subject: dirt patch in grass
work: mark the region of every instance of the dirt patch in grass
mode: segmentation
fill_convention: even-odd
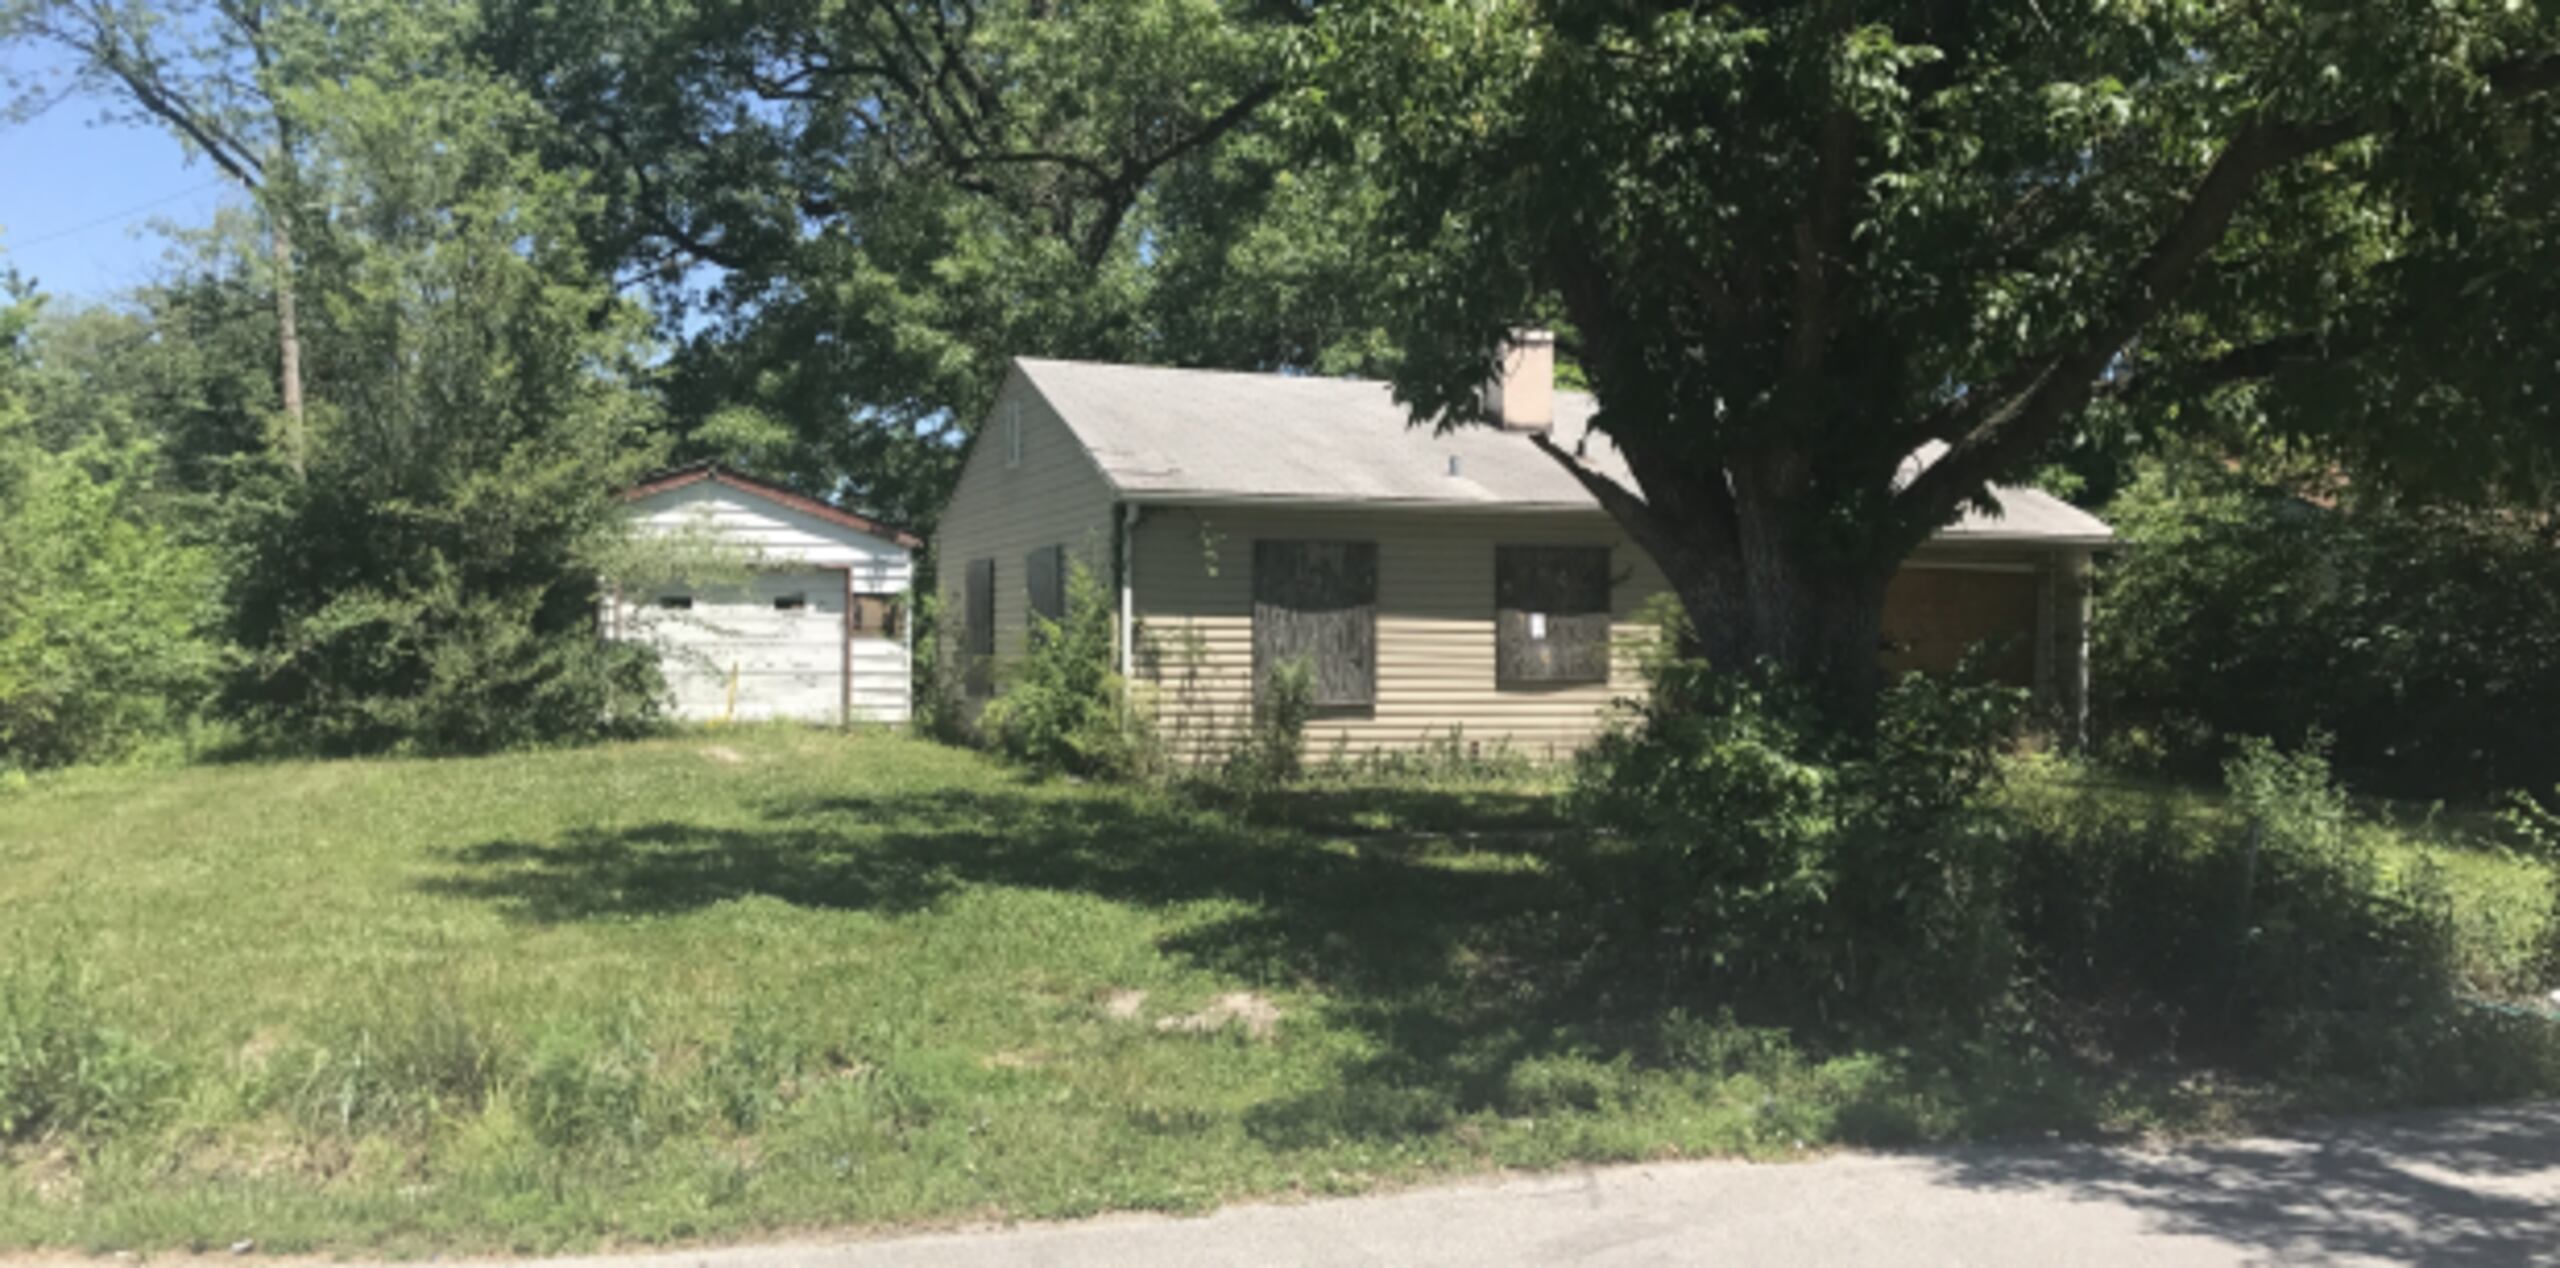
[[[1275,1038],[1283,1012],[1268,999],[1255,992],[1234,992],[1219,996],[1203,1009],[1190,1014],[1160,1018],[1154,1026],[1159,1032],[1204,1034],[1235,1027],[1257,1042],[1267,1042]]]

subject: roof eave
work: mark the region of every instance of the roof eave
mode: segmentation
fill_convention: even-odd
[[[1942,530],[1930,539],[1933,544],[1962,543],[2094,548],[2116,545],[2119,539],[2112,533],[2050,533]]]
[[[1141,506],[1231,506],[1318,511],[1386,510],[1502,514],[1607,514],[1596,502],[1485,501],[1427,498],[1349,498],[1293,494],[1265,494],[1210,490],[1121,489],[1121,500]]]
[[[1119,493],[1123,502],[1144,506],[1229,506],[1316,511],[1359,511],[1368,510],[1498,514],[1581,514],[1605,516],[1607,511],[1592,501],[1566,502],[1472,501],[1452,499],[1389,498],[1346,498],[1311,495],[1246,493],[1227,490],[1183,489],[1124,489]],[[2115,545],[2118,539],[2111,533],[2047,534],[1998,530],[1992,531],[1942,531],[1930,540],[1935,544],[2019,545],[2091,548]]]

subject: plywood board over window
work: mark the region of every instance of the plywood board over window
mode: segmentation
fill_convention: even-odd
[[[1254,552],[1254,668],[1256,683],[1266,681],[1273,666],[1304,659],[1312,669],[1315,706],[1331,710],[1373,707],[1376,695],[1376,604],[1379,551],[1375,542],[1256,540]]]
[[[1499,687],[1606,683],[1610,666],[1611,610],[1610,550],[1604,546],[1502,546],[1496,548],[1496,676]]]

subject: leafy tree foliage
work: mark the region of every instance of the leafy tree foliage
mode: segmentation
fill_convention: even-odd
[[[690,0],[678,4],[510,2],[492,5],[482,42],[564,121],[558,161],[594,171],[608,197],[588,227],[600,261],[657,290],[665,313],[685,332],[670,390],[689,456],[736,455],[744,408],[790,434],[755,427],[761,469],[916,526],[930,521],[956,469],[957,443],[990,403],[1008,357],[1020,354],[1238,365],[1374,368],[1381,339],[1356,297],[1375,289],[1348,227],[1367,209],[1353,170],[1308,172],[1263,116],[1285,81],[1284,48],[1308,13],[1278,0],[1115,0],[1070,6],[1020,0]]]
[[[369,16],[361,5],[342,10],[297,0],[0,0],[0,47],[35,47],[61,60],[35,73],[0,74],[0,117],[38,113],[77,91],[110,103],[109,118],[154,124],[168,129],[192,157],[201,157],[257,202],[265,220],[277,402],[276,449],[289,468],[301,472],[307,451],[294,244],[305,199],[299,176],[305,128],[285,99],[295,85],[348,72],[332,55],[347,46],[330,33]]]
[[[104,430],[81,436],[49,435],[32,410],[26,339],[35,301],[15,296],[0,312],[0,576],[8,580],[0,589],[0,770],[113,758],[182,721],[208,688],[219,662],[208,632],[214,618],[215,574],[207,552],[180,544],[144,511],[153,465],[149,444]]]
[[[1603,408],[1596,425],[1629,461],[1632,488],[1566,462],[1665,569],[1718,664],[1769,659],[1854,715],[1872,704],[1883,587],[1905,555],[1989,488],[2108,434],[2233,432],[2286,439],[2357,461],[2360,472],[2478,490],[2545,487],[2554,428],[2552,326],[2523,317],[2552,298],[2551,157],[2560,140],[2560,20],[2550,8],[2495,1],[2229,4],[2184,0],[1999,5],[1821,0],[1738,6],[1574,0],[1374,0],[1323,6],[1307,61],[1344,153],[1367,153],[1387,191],[1406,395],[1421,420],[1466,420],[1509,326],[1541,315],[1558,319]]]
[[[244,490],[234,534],[241,553],[233,619],[253,662],[231,693],[245,716],[282,742],[333,749],[475,749],[597,734],[646,716],[659,690],[646,654],[596,639],[597,575],[622,523],[611,494],[649,464],[644,318],[588,269],[576,226],[592,210],[575,177],[543,170],[531,144],[545,124],[536,106],[459,55],[451,27],[386,6],[371,16],[362,74],[297,86],[291,103],[314,124],[303,174],[325,232],[306,241],[303,289],[319,317],[310,334],[313,433],[307,482],[273,476]]]
[[[136,289],[121,303],[68,306],[52,300],[33,331],[28,392],[31,412],[48,446],[60,449],[95,438],[115,444],[149,442],[157,460],[152,485],[156,498],[192,504],[166,511],[180,525],[203,522],[200,503],[226,489],[231,466],[269,453],[277,406],[273,301],[257,259],[260,238],[250,215],[225,211],[212,228],[182,234],[159,279]]]
[[[2548,741],[2546,720],[2560,709],[2560,536],[2547,518],[2507,512],[2413,508],[2370,496],[2325,506],[2212,464],[2157,465],[2111,508],[2130,545],[2109,573],[2099,634],[2099,714],[2118,751],[2193,772],[2212,770],[2241,737],[2264,736],[2295,746],[2327,734],[2341,772],[2365,788],[2394,793],[2478,798],[2560,782],[2560,753]]]

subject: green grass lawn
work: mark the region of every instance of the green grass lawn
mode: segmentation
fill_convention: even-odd
[[[263,1251],[551,1248],[833,1226],[1201,1207],[1241,1196],[1330,1192],[1488,1168],[1714,1153],[1786,1156],[1825,1145],[2027,1131],[2221,1125],[2303,1104],[2282,1090],[2057,1063],[1987,1047],[1825,1052],[1669,1007],[1652,984],[1601,971],[1594,927],[1555,854],[1548,787],[1535,783],[1311,789],[1257,827],[1156,794],[1025,778],[974,755],[895,737],[771,729],[475,760],[304,763],[68,773],[0,801],[0,948],[18,1034],[90,1032],[83,1008],[137,1050],[95,1065],[103,1101],[129,1119],[0,1145],[0,1245],[142,1248],[257,1242]],[[2539,875],[2480,872],[2482,894],[2538,893]],[[7,1094],[10,1013],[0,1009],[0,1098]]]

